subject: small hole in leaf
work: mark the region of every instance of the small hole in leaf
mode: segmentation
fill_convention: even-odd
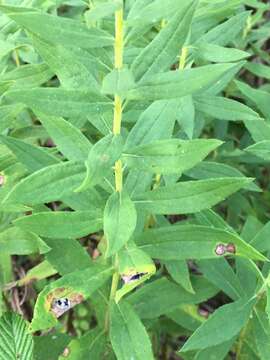
[[[226,250],[226,245],[222,244],[218,244],[215,249],[215,251],[216,255],[221,256],[225,254]]]

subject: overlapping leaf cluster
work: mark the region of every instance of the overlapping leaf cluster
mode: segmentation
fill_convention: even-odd
[[[0,286],[2,290],[0,312],[5,313],[9,308],[24,315],[31,322],[29,326],[17,315],[6,313],[0,322],[0,359],[66,359],[78,360],[93,359],[148,360],[156,358],[207,359],[259,359],[268,360],[270,351],[269,222],[268,164],[270,159],[270,88],[266,81],[270,79],[270,58],[267,51],[269,3],[255,0],[90,0],[89,4],[80,0],[34,1],[9,1],[0,6],[0,94]],[[59,299],[65,300],[69,308],[61,310],[61,319],[55,308]],[[36,296],[21,291],[30,285]],[[6,340],[13,332],[17,335],[8,346]],[[51,328],[54,333],[45,335]]]

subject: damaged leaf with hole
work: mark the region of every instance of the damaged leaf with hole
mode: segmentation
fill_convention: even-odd
[[[51,283],[42,290],[37,299],[34,310],[34,316],[31,325],[31,331],[34,332],[40,330],[51,328],[57,324],[57,319],[62,315],[78,304],[82,302],[88,298],[109,279],[112,273],[112,268],[99,265],[91,265],[87,269],[73,272],[64,276],[61,278]]]
[[[119,265],[119,272],[124,284],[116,293],[116,301],[118,302],[124,295],[128,293],[136,287],[144,282],[148,279],[155,273],[156,269],[155,265],[151,258],[143,251],[138,248],[133,242],[129,242],[119,253],[119,259],[118,257]]]

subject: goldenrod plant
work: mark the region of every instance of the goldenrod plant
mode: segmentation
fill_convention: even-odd
[[[270,175],[270,108],[269,1],[255,0],[59,0],[7,0],[0,4],[0,138],[0,360],[149,360],[153,359],[212,360],[270,360],[270,355],[270,239],[269,179]]]

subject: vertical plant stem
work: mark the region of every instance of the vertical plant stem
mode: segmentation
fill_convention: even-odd
[[[122,69],[123,63],[123,7],[115,12],[115,34],[114,57],[114,68],[118,70]],[[119,135],[121,131],[122,111],[122,100],[120,96],[116,94],[114,100],[114,108],[113,131],[113,135]],[[115,164],[115,183],[116,191],[122,192],[122,163],[119,159]]]
[[[114,68],[119,71],[123,66],[123,7],[115,12],[115,32],[114,55]],[[122,112],[122,101],[121,97],[117,94],[115,94],[114,101],[114,107],[113,130],[113,134],[118,136],[121,132]],[[123,171],[121,159],[115,162],[114,171],[115,169],[115,188],[117,192],[121,192],[123,185]],[[112,280],[110,295],[110,301],[114,300],[116,293],[118,285],[119,279],[119,273],[115,270]],[[107,332],[109,328],[109,310],[106,315],[105,322],[105,328]],[[116,258],[115,261],[116,264]]]
[[[179,61],[179,70],[183,70],[185,67],[186,61],[188,54],[188,47],[183,47],[182,50],[181,55]]]

